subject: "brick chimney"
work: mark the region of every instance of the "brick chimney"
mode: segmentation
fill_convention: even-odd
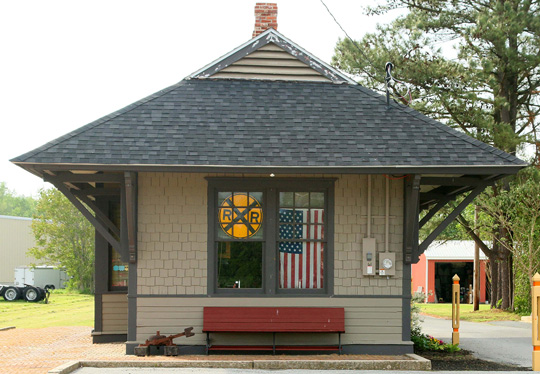
[[[255,25],[252,37],[254,38],[270,28],[277,29],[277,4],[273,3],[256,3],[255,8]]]

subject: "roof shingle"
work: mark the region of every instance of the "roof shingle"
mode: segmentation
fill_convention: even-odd
[[[411,109],[394,104],[387,108],[384,98],[372,91],[357,85],[321,83],[237,80],[188,79],[148,97],[121,110],[80,128],[37,149],[13,159],[15,163],[65,164],[150,165],[236,166],[241,167],[274,166],[293,167],[458,166],[525,166],[524,162],[431,119]]]

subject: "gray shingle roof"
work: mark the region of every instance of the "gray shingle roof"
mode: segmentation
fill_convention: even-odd
[[[228,166],[249,167],[271,166],[294,167],[466,166],[525,166],[523,161],[432,120],[411,109],[394,104],[388,109],[383,97],[364,87],[342,84],[241,80],[188,79],[114,113],[78,129],[35,150],[13,159],[14,163],[67,164]]]

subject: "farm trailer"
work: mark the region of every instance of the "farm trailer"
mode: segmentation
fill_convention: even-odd
[[[7,285],[0,285],[0,296],[4,298],[7,301],[13,301],[21,299],[31,302],[35,302],[40,301],[46,298],[46,297],[49,292],[49,288],[45,289],[29,285],[25,285],[24,287]]]

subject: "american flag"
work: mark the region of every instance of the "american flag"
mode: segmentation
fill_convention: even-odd
[[[288,241],[279,243],[280,263],[280,288],[300,288],[319,289],[323,287],[323,242]],[[323,239],[324,232],[322,223],[323,221],[324,209],[280,209],[280,221],[279,238],[291,240],[298,239]]]

